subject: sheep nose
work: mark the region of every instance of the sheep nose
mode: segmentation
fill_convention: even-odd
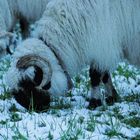
[[[41,76],[41,72],[39,75],[40,70],[38,69],[36,69],[35,78],[34,76],[34,81],[32,81],[29,79],[25,79],[19,82],[18,86],[20,87],[19,90],[16,90],[12,92],[13,95],[17,102],[28,110],[32,110],[37,112],[41,112],[45,111],[49,108],[50,104],[50,95],[47,90],[51,87],[51,82],[50,82],[41,89],[36,87],[38,86],[36,85],[39,85],[42,79],[40,76]]]
[[[40,91],[40,90],[33,88],[32,90],[28,89],[22,89],[21,87],[21,89],[13,91],[12,93],[15,99],[19,104],[27,109],[27,110],[32,111],[39,112],[43,112],[47,111],[50,106],[50,101],[51,101],[49,93],[45,92],[45,93]]]

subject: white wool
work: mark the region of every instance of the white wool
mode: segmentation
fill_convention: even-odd
[[[16,21],[16,20],[21,18],[24,17],[29,23],[32,22],[33,22],[39,19],[43,13],[45,9],[47,4],[50,0],[19,0],[1,0],[0,3],[0,33],[2,29],[3,30],[11,30],[11,29],[13,25]]]
[[[41,41],[37,39],[27,39],[18,46],[14,54],[10,69],[8,71],[5,76],[5,80],[7,85],[8,85],[10,89],[18,89],[18,83],[20,82],[22,78],[25,79],[26,77],[27,76],[31,78],[32,80],[34,77],[34,69],[31,67],[30,67],[25,71],[24,71],[17,69],[16,64],[20,57],[30,54],[35,54],[40,56],[50,62],[52,70],[51,84],[52,85],[50,90],[48,91],[52,94],[51,95],[57,96],[66,93],[66,92],[68,89],[67,80],[66,75],[65,75],[63,70],[59,64],[58,60],[56,59],[54,55],[48,47]]]
[[[9,87],[10,89],[14,89],[18,90],[19,89],[18,85],[19,81],[20,81],[28,77],[30,77],[32,80],[34,77],[34,68],[32,67],[29,68],[23,72],[24,71],[19,71],[19,70],[15,68],[17,67],[13,65],[13,68],[10,68],[8,73],[4,75],[4,77],[6,81],[7,85],[11,85]]]
[[[97,68],[102,71],[110,71],[114,70],[117,65],[120,61],[125,58],[129,61],[136,64],[140,64],[140,51],[139,47],[140,41],[140,13],[139,15],[140,7],[140,0],[52,0],[47,6],[42,18],[37,22],[33,36],[37,38],[42,38],[47,44],[51,44],[56,52],[60,56],[63,61],[65,65],[67,70],[71,77],[81,71],[81,69],[87,65],[93,64],[95,68]],[[53,71],[52,81],[51,94],[59,95],[63,91],[67,90],[66,77],[56,58],[49,48],[40,41],[36,39],[28,39],[27,41],[23,42],[17,50],[14,56],[15,59],[19,59],[21,56],[32,53],[37,54],[49,61],[52,67]],[[12,68],[16,69],[15,66],[16,61],[12,60],[14,65],[11,65],[11,70]],[[11,73],[14,75],[16,73]]]
[[[51,88],[48,90],[52,96],[56,96],[57,97],[65,94],[66,92],[67,94],[68,88],[66,75],[63,73],[63,70],[56,70],[58,71],[54,71],[51,79]]]
[[[140,16],[139,12],[140,6],[140,1],[138,0],[91,0],[58,0],[60,1],[54,0],[48,4],[43,16],[36,24],[36,28],[34,34],[35,37],[42,37],[48,44],[52,44],[58,51],[62,57],[67,68],[69,72],[72,76],[76,73],[80,71],[86,64],[94,63],[96,68],[98,68],[103,71],[107,70],[111,71],[117,66],[118,62],[122,61],[123,57],[124,50],[128,50],[130,51],[128,55],[130,56],[133,62],[138,59],[140,55],[140,50],[138,47],[140,43],[140,25]]]
[[[12,25],[12,20],[10,11],[9,6],[7,0],[0,0],[0,33],[4,30],[5,31],[6,30],[10,30],[10,28]]]
[[[46,3],[47,5],[50,0],[24,0],[20,1],[22,0],[17,0],[18,6],[18,11],[21,11],[19,12],[23,14],[21,15],[27,19],[27,21],[32,22],[37,21],[35,20],[39,20],[46,8]],[[10,0],[12,1],[14,0]]]
[[[45,10],[47,3],[51,0],[0,0],[0,43],[1,42],[4,40],[1,40],[1,36],[3,32],[7,32],[12,30],[14,26],[18,19],[20,19],[24,18],[28,23],[32,23],[38,20],[41,16]],[[0,46],[0,49],[4,50],[4,52],[0,52],[0,55],[4,55],[6,52],[5,48],[7,47],[5,46]],[[9,41],[9,37],[6,37],[6,39],[4,41]]]

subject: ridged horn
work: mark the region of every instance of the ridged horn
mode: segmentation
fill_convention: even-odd
[[[42,89],[42,87],[44,87],[47,83],[48,85],[48,83],[51,79],[52,75],[52,71],[51,66],[48,60],[47,60],[43,58],[38,55],[32,54],[27,54],[29,55],[25,55],[21,57],[20,58],[17,63],[16,66],[18,69],[22,69],[24,70],[28,68],[29,67],[34,66],[32,67],[37,67],[41,69],[43,73],[43,77],[41,82],[39,86],[36,88]]]

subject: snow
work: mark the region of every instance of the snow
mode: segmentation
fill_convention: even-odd
[[[103,109],[103,107],[99,107],[95,110],[87,110],[88,101],[85,100],[88,98],[88,89],[85,84],[89,79],[86,73],[84,79],[82,74],[81,78],[80,76],[81,82],[76,86],[72,91],[72,97],[60,97],[60,100],[63,100],[67,105],[67,103],[71,104],[70,108],[55,109],[51,108],[48,112],[42,113],[30,112],[25,109],[16,102],[13,98],[2,100],[0,98],[0,140],[6,139],[10,140],[23,138],[31,140],[38,139],[46,140],[47,139],[52,139],[56,140],[63,139],[71,139],[75,137],[80,140],[86,139],[97,140],[95,139],[104,140],[109,139],[113,140],[122,139],[130,139],[136,136],[140,133],[140,127],[132,127],[126,124],[121,122],[115,115],[113,111],[114,108],[118,108],[120,110],[118,111],[123,117],[130,118],[129,114],[132,112],[136,112],[136,116],[139,117],[140,113],[140,105],[136,102],[128,102],[124,100],[119,103],[116,103],[112,106],[108,106]],[[121,97],[123,97],[135,94],[140,94],[140,85],[138,85],[140,79],[140,75],[136,74],[135,78],[130,77],[127,79],[122,75],[116,75],[113,79],[115,85],[117,85],[116,89],[118,90]],[[109,132],[113,130],[122,135],[109,137],[107,134]],[[1,78],[0,83],[1,86],[0,91],[0,95],[4,95],[3,78]],[[9,110],[14,104],[19,111],[13,112]],[[15,121],[11,119],[14,114],[18,115],[18,120]],[[1,61],[0,65],[2,65],[6,70],[6,66],[4,65],[5,61]],[[55,99],[53,103],[52,101],[52,106],[57,104]],[[4,76],[2,75],[6,72],[0,71],[0,75]],[[131,70],[134,67],[130,66]],[[126,137],[122,137],[123,134]]]

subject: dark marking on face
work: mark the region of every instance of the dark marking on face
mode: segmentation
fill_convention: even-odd
[[[17,102],[27,109],[30,110],[32,109],[33,111],[40,112],[46,111],[50,106],[50,101],[51,101],[49,93],[46,91],[45,93],[40,90],[36,89],[35,86],[36,84],[29,80],[22,80],[19,84],[20,89],[18,91],[14,90],[12,93],[14,96]]]
[[[101,73],[95,69],[90,68],[89,72],[90,80],[91,78],[91,83],[92,87],[94,87],[99,86],[100,82]]]

